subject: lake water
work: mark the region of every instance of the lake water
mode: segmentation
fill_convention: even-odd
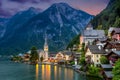
[[[57,66],[49,65],[30,65],[22,63],[16,63],[8,61],[1,61],[0,59],[0,80],[85,80],[83,76],[82,76],[78,73],[71,69],[61,67]]]

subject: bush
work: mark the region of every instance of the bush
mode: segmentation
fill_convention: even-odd
[[[103,56],[100,58],[100,62],[103,64],[108,64],[109,63],[108,59],[104,56]]]

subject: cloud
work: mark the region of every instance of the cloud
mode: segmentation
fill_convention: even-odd
[[[22,3],[31,2],[32,3],[45,2],[50,2],[52,0],[8,0],[10,1]]]
[[[12,14],[8,11],[6,11],[0,8],[0,17],[10,17]]]
[[[26,2],[30,0],[11,0],[9,1],[21,2]]]
[[[18,12],[21,11],[26,10],[30,7],[32,7],[37,8],[41,10],[41,9],[44,10],[48,8],[48,7],[54,3],[64,2],[69,4],[71,6],[78,9],[83,10],[91,14],[95,14],[94,15],[98,14],[101,10],[105,8],[109,0],[0,0],[0,15],[7,15],[5,16],[9,15],[13,15]]]
[[[0,0],[0,8],[2,4],[2,3]]]

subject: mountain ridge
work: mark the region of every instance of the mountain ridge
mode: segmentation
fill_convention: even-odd
[[[67,45],[72,38],[81,32],[93,17],[93,16],[89,14],[79,10],[77,10],[73,8],[68,5],[61,3],[56,3],[58,4],[54,4],[44,11],[34,15],[34,16],[29,19],[24,23],[21,25],[21,23],[19,20],[20,23],[13,25],[15,28],[11,29],[7,29],[11,31],[10,32],[6,34],[6,35],[2,40],[0,43],[0,47],[2,47],[2,49],[0,51],[4,53],[15,54],[17,51],[17,53],[24,52],[28,51],[32,46],[36,46],[39,48],[43,49],[44,40],[44,36],[45,32],[47,33],[49,45],[49,51],[56,51],[65,49],[67,46]],[[21,26],[18,26],[16,27],[16,25],[20,25]],[[6,49],[8,51],[3,51]],[[11,28],[10,26],[7,27]],[[8,45],[10,46],[7,46]]]

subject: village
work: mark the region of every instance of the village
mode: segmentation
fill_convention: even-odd
[[[108,31],[107,36],[104,31],[105,30],[95,30],[91,24],[88,24],[88,25],[85,30],[81,33],[79,40],[80,42],[80,46],[74,45],[72,49],[61,51],[57,53],[50,53],[49,50],[48,44],[47,37],[45,37],[45,41],[43,50],[36,50],[38,54],[38,56],[37,63],[42,64],[46,64],[63,65],[67,67],[71,67],[77,71],[81,73],[81,71],[89,73],[89,74],[92,74],[92,72],[90,73],[90,68],[91,70],[94,65],[94,68],[98,69],[99,67],[99,70],[95,70],[100,72],[96,72],[96,75],[102,75],[102,79],[103,78],[106,80],[112,80],[113,75],[112,71],[115,65],[115,63],[119,58],[120,60],[120,28],[118,28],[110,27]],[[24,54],[20,54],[15,57],[12,58],[13,61],[17,61],[21,60],[23,62],[30,62],[31,52],[32,51],[29,51]],[[93,74],[95,75],[94,71]]]

